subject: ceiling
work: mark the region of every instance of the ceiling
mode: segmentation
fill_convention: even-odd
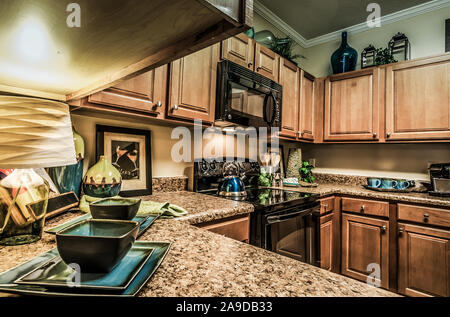
[[[378,3],[381,8],[381,15],[383,16],[427,2],[431,0],[331,0],[279,0],[275,1],[271,0],[259,0],[259,2],[276,15],[307,40],[365,22],[370,12],[365,11],[369,3]]]

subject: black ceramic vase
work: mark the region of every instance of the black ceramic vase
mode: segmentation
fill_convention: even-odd
[[[355,70],[358,57],[358,54],[355,49],[351,48],[348,44],[347,39],[347,32],[342,32],[342,41],[341,45],[333,54],[331,58],[331,62],[334,74],[337,74]]]

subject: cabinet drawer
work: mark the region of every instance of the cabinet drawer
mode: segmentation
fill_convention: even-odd
[[[199,227],[207,230],[236,240],[245,242],[249,242],[249,228],[250,226],[249,215],[233,219],[225,219],[218,222],[211,223],[207,223],[198,225]]]
[[[446,227],[450,227],[450,210],[439,209],[435,208],[414,206],[412,205],[398,204],[398,219],[401,220],[414,222],[423,224],[427,224]]]
[[[389,215],[389,202],[381,202],[377,201],[365,200],[353,198],[342,198],[342,211],[355,212],[355,213],[371,215],[377,216],[388,217]]]
[[[334,207],[335,197],[330,197],[320,200],[321,207],[320,212],[321,215],[328,213],[334,210]]]

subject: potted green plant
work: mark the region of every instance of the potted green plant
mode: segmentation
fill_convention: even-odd
[[[305,161],[302,163],[302,167],[299,169],[300,177],[301,175],[301,180],[304,182],[313,184],[315,180],[315,178],[313,175],[312,171],[314,168],[314,166],[310,165],[309,162]]]

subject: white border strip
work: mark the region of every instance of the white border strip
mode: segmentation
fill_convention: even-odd
[[[370,29],[366,22],[361,23],[356,25],[307,40],[280,18],[257,0],[254,0],[254,11],[273,25],[282,32],[286,34],[303,47],[307,48],[328,42],[340,39],[342,31],[346,31],[350,34],[354,34],[369,30]],[[416,16],[444,8],[450,6],[450,0],[434,0],[409,8],[383,16],[381,20],[382,25],[386,25]]]

